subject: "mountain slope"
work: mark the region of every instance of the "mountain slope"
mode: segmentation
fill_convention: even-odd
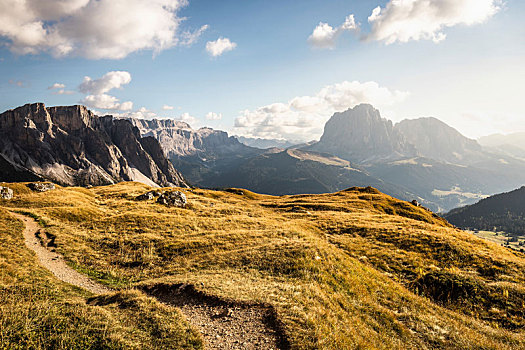
[[[405,137],[407,141],[414,145],[420,155],[424,157],[447,162],[464,164],[471,157],[479,156],[481,152],[481,147],[475,140],[469,139],[450,126],[435,118],[417,118],[419,119],[404,120],[396,124],[394,128]]]
[[[128,121],[115,119],[111,116],[98,117],[83,106],[55,107],[46,107],[40,103],[23,106],[0,114],[0,150],[3,160],[11,164],[13,168],[8,174],[3,174],[2,180],[10,180],[13,176],[28,181],[35,175],[64,185],[99,185],[132,180],[165,186],[174,185],[185,185],[184,179],[167,160],[159,144],[154,138],[148,137],[142,138],[137,130]]]
[[[503,231],[514,234],[525,235],[525,186],[518,189],[507,193],[503,193],[492,196],[482,200],[475,204],[460,208],[454,209],[444,216],[452,223],[460,227],[466,227],[475,228],[481,230],[492,230]]]
[[[516,349],[525,347],[525,318],[523,314],[525,255],[485,241],[453,227],[427,210],[382,194],[372,188],[354,188],[332,194],[273,197],[255,194],[245,190],[216,191],[196,189],[184,190],[189,202],[186,208],[165,207],[153,201],[137,201],[135,197],[153,188],[137,183],[120,184],[86,189],[67,187],[43,194],[29,191],[24,184],[7,184],[16,192],[13,202],[2,202],[3,206],[21,208],[47,224],[42,230],[55,237],[56,249],[70,264],[114,288],[162,289],[175,294],[184,284],[191,285],[205,295],[246,305],[262,304],[273,307],[292,349],[348,349],[371,348],[406,349]],[[101,320],[117,319],[119,323],[107,326],[107,333],[95,332],[99,336],[127,330],[112,340],[125,344],[137,340],[136,347],[176,347],[178,337],[182,345],[193,336],[171,307],[161,308],[133,292],[122,291],[118,296],[97,296],[95,305],[61,293],[62,304],[49,297],[46,305],[68,309],[74,299],[83,313],[73,320],[92,329],[100,324],[99,314],[112,315]],[[0,298],[0,304],[20,310],[13,305],[31,305],[27,302],[16,304],[21,279],[41,291],[32,297],[42,306],[40,296],[55,290],[54,285],[33,280],[34,257],[22,248],[20,223],[12,218],[1,216],[2,227],[13,227],[8,235],[0,235],[2,254],[24,253],[19,265],[8,258],[4,261],[16,275],[2,274],[3,291],[8,290],[12,298]],[[34,325],[34,312],[0,313],[1,320]],[[28,327],[18,327],[15,334],[28,334]],[[213,317],[228,323],[229,313]],[[72,330],[66,317],[65,330]],[[13,339],[9,334],[0,340]],[[90,313],[98,314],[90,321]]]
[[[352,167],[349,162],[331,155],[292,149],[286,150],[274,149],[260,155],[247,158],[239,162],[236,166],[204,178],[204,183],[213,188],[239,187],[248,189],[255,192],[275,195],[325,193],[332,192],[355,186],[374,186],[394,196],[407,200],[415,199],[414,195],[407,192],[401,188],[374,178],[363,171]]]
[[[102,298],[95,297],[89,302],[90,294],[66,283],[62,283],[50,272],[46,270],[31,251],[25,247],[22,234],[23,224],[3,208],[0,208],[0,305],[0,348],[5,349],[155,349],[163,348],[178,349],[198,349],[203,347],[202,340],[198,333],[190,327],[178,310],[168,308],[153,299],[135,290],[119,291],[105,295],[105,303],[98,302],[96,307],[92,302]],[[71,206],[71,196],[61,193],[67,197],[58,200],[59,205]],[[25,188],[19,184],[9,186],[17,189],[18,199]],[[158,337],[161,330],[163,337]],[[83,191],[77,188],[73,191]]]

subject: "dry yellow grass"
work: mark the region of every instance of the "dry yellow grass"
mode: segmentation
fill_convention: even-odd
[[[48,271],[38,265],[36,257],[25,247],[22,235],[23,224],[12,217],[5,209],[0,209],[0,349],[149,349],[166,348],[189,349],[202,348],[202,339],[184,320],[179,312],[175,309],[167,307],[137,291],[130,290],[109,294],[104,301],[98,301],[103,297],[98,297],[90,301],[90,305],[86,304],[89,293],[60,282]]]
[[[274,305],[283,323],[293,349],[337,349],[370,348],[384,349],[461,348],[509,349],[525,347],[524,319],[524,256],[456,229],[426,210],[384,195],[372,189],[354,189],[333,194],[273,197],[236,189],[228,191],[186,190],[189,204],[185,209],[164,207],[152,201],[140,202],[133,199],[151,188],[137,183],[122,183],[117,185],[90,189],[62,188],[42,194],[30,192],[23,184],[10,185],[16,192],[15,199],[2,204],[28,211],[39,217],[56,239],[58,250],[76,268],[113,287],[124,288],[161,282],[174,283],[191,283],[208,293],[235,299],[265,302]]]

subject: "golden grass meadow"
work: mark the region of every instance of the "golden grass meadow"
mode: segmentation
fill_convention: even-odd
[[[198,349],[203,347],[202,337],[176,308],[161,303],[143,292],[144,288],[158,284],[190,284],[207,294],[229,299],[270,304],[274,307],[291,349],[498,349],[525,348],[525,255],[481,239],[453,227],[444,220],[425,209],[383,194],[372,188],[354,188],[332,194],[273,197],[238,189],[223,190],[181,189],[189,199],[186,208],[174,208],[134,198],[152,188],[138,183],[125,183],[93,188],[63,187],[44,193],[35,193],[20,183],[7,185],[15,191],[15,199],[0,202],[0,348],[120,349],[175,348]],[[22,234],[23,224],[10,215],[8,210],[26,213],[38,219],[44,230],[55,239],[56,249],[73,268],[116,290],[112,296],[96,296],[61,282],[39,264],[33,253],[24,246]]]

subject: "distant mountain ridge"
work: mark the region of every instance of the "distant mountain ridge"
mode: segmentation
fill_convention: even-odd
[[[285,140],[270,139],[254,138],[239,136],[235,137],[242,143],[248,146],[263,149],[277,148],[281,148],[285,149],[296,145],[301,142],[292,142]]]
[[[428,118],[408,119],[402,121],[396,124],[394,129],[404,136],[406,140],[414,146],[420,156],[453,163],[464,163],[471,157],[479,156],[482,150],[480,145],[474,140],[464,136],[455,129],[443,122],[433,117]]]
[[[11,165],[7,172],[0,173],[5,180],[15,177],[19,181],[30,181],[35,178],[46,179],[64,185],[103,185],[123,181],[136,181],[158,186],[186,186],[186,182],[181,175],[166,158],[161,147],[154,137],[141,137],[139,132],[129,121],[116,119],[111,116],[96,116],[84,106],[47,107],[42,103],[25,105],[0,114],[0,152],[3,163]]]
[[[482,200],[472,205],[454,209],[445,215],[445,218],[454,225],[464,228],[473,228],[481,230],[490,230],[503,231],[508,233],[525,235],[525,186],[510,192],[495,195]]]
[[[158,119],[146,120],[142,119],[128,118],[132,125],[138,128],[143,137],[151,136],[156,138],[170,159],[179,157],[196,156],[206,159],[225,156],[234,153],[240,153],[253,152],[253,149],[241,143],[234,137],[229,136],[226,132],[209,128],[203,128],[196,130],[192,129],[187,123],[170,119]]]
[[[518,132],[505,135],[501,134],[495,134],[483,137],[481,137],[478,141],[485,149],[524,159],[525,159],[525,132]]]

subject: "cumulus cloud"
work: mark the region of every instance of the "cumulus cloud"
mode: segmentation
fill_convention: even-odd
[[[96,95],[89,95],[84,98],[81,102],[85,105],[91,108],[96,108],[110,110],[118,110],[127,111],[133,109],[133,103],[130,101],[120,103],[118,98],[105,94],[100,94]]]
[[[234,50],[237,46],[236,42],[231,42],[229,38],[223,38],[221,37],[215,41],[211,41],[207,42],[206,47],[207,52],[213,57],[217,57],[222,55],[223,53]]]
[[[220,113],[210,112],[206,114],[206,119],[209,120],[221,120],[222,118],[222,114]]]
[[[317,48],[327,48],[331,49],[335,47],[337,39],[342,33],[346,31],[353,32],[357,32],[359,29],[359,25],[355,21],[354,15],[353,14],[346,17],[345,21],[340,27],[334,28],[328,24],[323,22],[320,22],[308,39],[308,42],[313,46]]]
[[[233,132],[238,135],[250,137],[307,141],[317,138],[322,134],[324,125],[333,113],[343,111],[361,103],[370,103],[377,107],[385,107],[404,100],[408,96],[407,92],[398,91],[379,86],[377,82],[371,82],[345,81],[340,83],[326,86],[313,96],[304,96],[296,97],[285,103],[276,103],[260,107],[254,110],[245,110],[236,118]]]
[[[47,88],[49,89],[47,90],[59,89],[61,89],[65,88],[65,84],[59,83],[55,83]]]
[[[482,23],[498,12],[500,8],[501,0],[391,0],[384,8],[378,7],[374,9],[368,20],[371,25],[371,31],[365,38],[380,41],[390,44],[397,42],[407,42],[413,40],[432,40],[436,42],[444,40],[446,36],[442,29],[459,25],[472,25]]]
[[[0,37],[4,37],[4,42],[11,51],[18,54],[33,54],[48,52],[57,57],[70,56],[81,56],[93,59],[121,59],[133,52],[144,50],[152,50],[156,53],[178,45],[192,45],[208,26],[204,26],[194,32],[185,31],[181,32],[180,25],[183,20],[178,14],[179,10],[188,4],[188,0],[45,0],[2,0],[0,4]]]
[[[113,115],[118,118],[126,118],[145,119],[152,119],[157,117],[157,114],[150,110],[144,107],[142,107],[137,110]]]
[[[175,119],[185,122],[191,126],[196,127],[194,126],[200,124],[200,120],[197,118],[193,116],[188,113],[183,113],[180,117]]]
[[[80,84],[79,89],[82,93],[91,94],[97,95],[106,93],[113,89],[120,88],[124,85],[128,85],[131,81],[131,73],[124,71],[112,71],[107,73],[100,78],[93,80],[90,76],[85,76],[83,82]]]
[[[173,106],[167,105],[163,105],[162,108],[164,110],[174,110],[175,107]]]
[[[81,102],[89,107],[110,110],[121,110],[125,111],[133,109],[133,103],[129,101],[121,103],[116,97],[106,94],[113,89],[119,89],[131,82],[131,73],[124,71],[110,71],[100,78],[96,79],[86,76],[83,81],[79,86],[79,91],[88,95]]]
[[[75,93],[74,91],[66,90],[65,89],[66,85],[61,83],[55,83],[47,88],[49,89],[47,90],[53,90],[52,93],[52,94],[59,95],[70,95]]]

